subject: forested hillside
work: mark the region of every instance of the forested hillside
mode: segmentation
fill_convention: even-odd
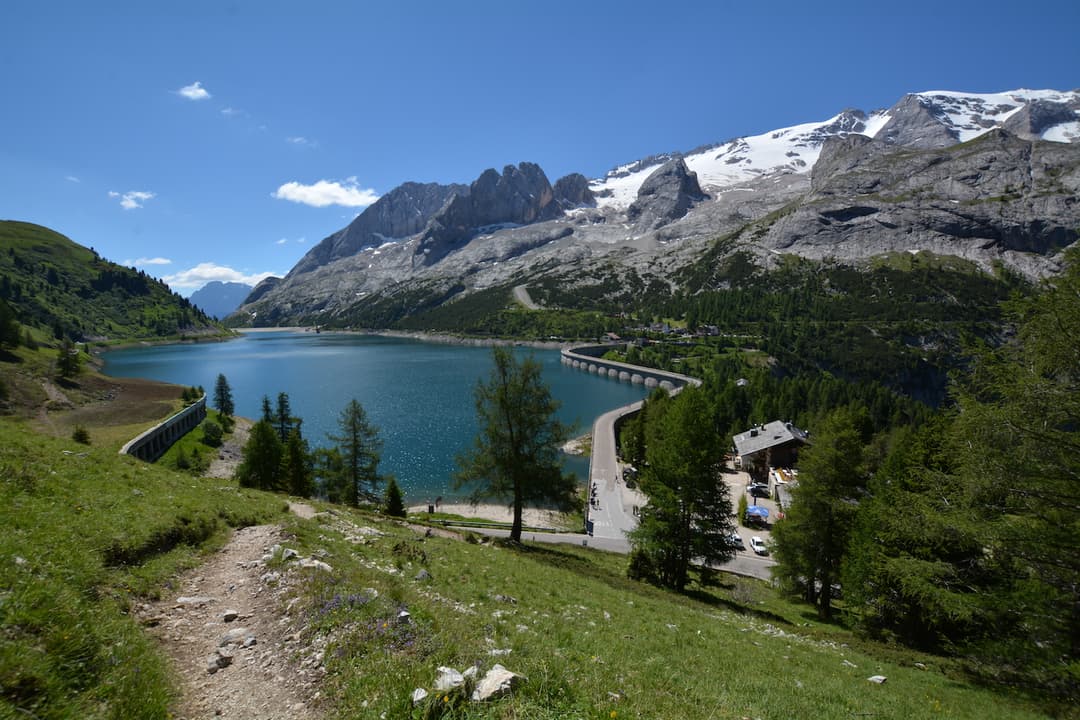
[[[186,299],[171,291],[167,285],[141,271],[121,266],[102,258],[91,248],[86,248],[47,228],[23,222],[1,221],[0,226],[0,298],[8,303],[23,326],[35,328],[46,336],[81,341],[105,341],[141,338],[215,334],[223,330]]]

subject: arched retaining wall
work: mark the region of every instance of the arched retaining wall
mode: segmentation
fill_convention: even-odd
[[[614,345],[597,345],[562,349],[560,362],[571,367],[624,382],[643,385],[648,388],[661,387],[670,391],[687,385],[696,386],[702,384],[699,379],[680,374],[603,359],[603,355],[610,350],[622,347]]]

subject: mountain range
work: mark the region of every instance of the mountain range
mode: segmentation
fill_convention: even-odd
[[[232,282],[211,281],[192,294],[188,300],[212,317],[219,319],[226,317],[237,309],[252,292],[253,287],[244,283]]]
[[[765,269],[785,255],[858,263],[886,253],[925,251],[969,259],[986,270],[1002,266],[1033,279],[1056,272],[1060,251],[1075,241],[1080,223],[1080,91],[1018,90],[988,95],[942,91],[909,94],[885,111],[843,110],[831,118],[680,152],[654,155],[617,167],[599,179],[571,173],[552,184],[539,165],[527,162],[484,171],[471,185],[408,182],[385,194],[346,227],[320,242],[281,280],[255,289],[233,321],[261,325],[340,322],[365,315],[365,307],[394,308],[382,321],[404,317],[486,288],[544,282],[573,290],[630,274],[675,289],[684,271],[720,261],[723,253],[743,252]]]

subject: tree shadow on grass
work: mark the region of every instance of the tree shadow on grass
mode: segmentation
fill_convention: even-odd
[[[577,554],[559,549],[557,546],[532,544],[528,545],[505,542],[502,546],[533,560],[601,582],[614,589],[667,600],[690,600],[713,607],[721,607],[742,614],[750,615],[769,622],[789,626],[794,624],[787,618],[772,612],[752,607],[707,591],[697,586],[680,593],[629,578],[624,574],[600,566]],[[721,574],[717,579],[717,586],[730,590],[734,588],[735,576]],[[726,586],[721,579],[731,578]]]
[[[22,363],[23,359],[18,355],[6,349],[0,348],[0,362],[11,363]]]

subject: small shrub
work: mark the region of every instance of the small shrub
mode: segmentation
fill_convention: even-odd
[[[203,444],[213,447],[218,447],[222,445],[224,431],[221,425],[211,420],[206,420],[202,425],[203,436],[202,440]]]
[[[89,445],[91,441],[88,430],[83,425],[76,425],[73,430],[72,435],[72,440],[81,444]]]
[[[746,512],[748,508],[748,502],[745,493],[742,493],[739,498],[737,516],[739,524],[745,526],[746,524]]]
[[[390,477],[388,482],[385,499],[385,511],[388,516],[392,517],[405,518],[407,514],[402,494],[395,478]]]
[[[652,559],[644,549],[640,548],[634,548],[630,555],[627,571],[627,577],[631,579],[651,583],[655,583],[657,579],[657,574],[655,565]]]

